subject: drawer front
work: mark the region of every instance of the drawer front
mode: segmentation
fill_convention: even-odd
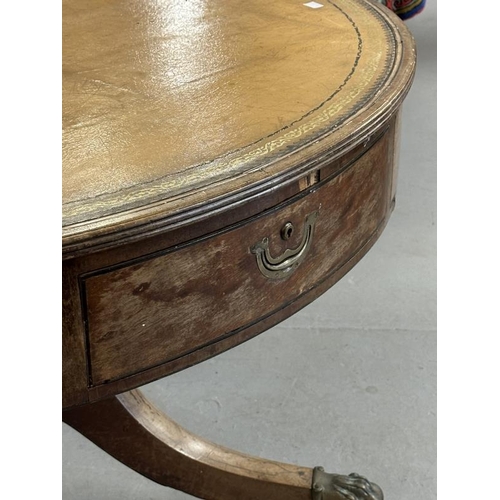
[[[385,134],[369,151],[335,178],[318,184],[286,203],[255,218],[222,232],[128,263],[122,267],[105,270],[83,277],[81,281],[86,329],[89,373],[89,385],[95,386],[160,365],[234,334],[279,310],[316,286],[353,256],[374,233],[387,215],[391,193],[393,154],[392,134]]]

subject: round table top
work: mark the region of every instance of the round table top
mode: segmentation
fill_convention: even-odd
[[[410,85],[415,63],[414,44],[406,28],[389,10],[364,0],[343,0],[311,2],[288,0],[263,1],[217,0],[63,0],[63,247],[140,227],[147,233],[148,223],[183,215],[188,220],[193,209],[210,211],[212,204],[244,200],[248,193],[282,183],[323,154],[340,155],[363,140],[396,110]]]

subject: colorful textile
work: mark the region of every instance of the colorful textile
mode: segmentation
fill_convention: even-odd
[[[377,0],[381,3],[385,5],[390,9],[394,11],[400,18],[404,20],[412,17],[419,13],[424,9],[427,0]]]

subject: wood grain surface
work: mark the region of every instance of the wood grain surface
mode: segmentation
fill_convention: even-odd
[[[157,483],[169,486],[208,500],[307,500],[311,498],[312,469],[289,464],[275,462],[239,453],[210,442],[190,433],[159,411],[136,390],[96,403],[64,412],[63,417],[66,422],[123,463]],[[343,500],[340,496],[334,500]]]
[[[95,254],[64,261],[65,286],[64,294],[68,299],[63,312],[65,317],[63,370],[65,407],[99,399],[135,387],[192,365],[249,339],[292,314],[322,293],[344,275],[364,254],[380,234],[393,206],[393,167],[397,121],[396,117],[373,141],[316,171],[314,179],[308,177],[298,181],[294,196],[287,187],[268,202],[272,206],[249,218],[242,216],[262,206],[259,198],[236,214],[234,223],[223,217],[216,217],[213,224],[183,229]],[[271,280],[262,275],[250,247],[268,236],[272,255],[279,256],[288,248],[295,248],[302,238],[304,221],[309,212],[319,210],[312,244],[304,261],[286,280]],[[294,234],[285,242],[279,232],[286,221],[294,224]]]
[[[83,279],[92,385],[100,384],[175,359],[254,323],[278,310],[312,288],[326,275],[340,266],[368,240],[385,216],[390,200],[392,159],[390,147],[392,136],[388,133],[367,153],[345,171],[327,183],[319,183],[313,192],[305,192],[285,204],[254,220],[210,237],[192,241],[182,247],[122,264],[121,269],[102,270]],[[273,280],[261,274],[250,248],[265,237],[269,238],[271,255],[276,256],[300,245],[307,215],[317,211],[318,215],[310,248],[303,263],[285,279]],[[291,222],[295,228],[289,240],[283,240],[279,232],[286,222]]]
[[[372,0],[325,0],[314,10],[302,0],[251,1],[199,0],[63,0],[63,419],[124,464],[155,481],[207,499],[261,499],[306,500],[324,487],[314,480],[317,470],[246,456],[193,436],[155,409],[134,388],[212,357],[249,339],[290,316],[332,286],[366,254],[381,233],[395,204],[400,109],[415,72],[415,48],[411,35],[398,18]],[[326,475],[327,498],[384,498],[380,489],[360,476]]]
[[[253,337],[304,306],[340,278],[370,248],[386,222],[394,196],[397,154],[398,113],[415,69],[414,42],[405,27],[384,8],[361,0],[324,1],[322,9],[310,9],[301,2],[189,2],[69,0],[63,1],[63,137],[63,406],[70,407],[109,396],[184,368]],[[305,260],[286,281],[271,281],[260,273],[250,247],[268,236],[272,256],[298,246],[307,214],[319,210],[313,242]],[[292,222],[296,230],[288,242],[279,237],[284,222]]]
[[[301,1],[170,1],[142,0],[138,1],[64,0],[63,11],[63,251],[70,256],[160,229],[170,229],[173,223],[190,224],[197,213],[207,217],[215,210],[228,210],[251,194],[288,183],[293,176],[311,170],[311,163],[323,155],[338,156],[365,139],[395,112],[408,88],[414,71],[414,48],[410,35],[400,21],[385,9],[363,0],[325,1],[321,9],[310,9]]]

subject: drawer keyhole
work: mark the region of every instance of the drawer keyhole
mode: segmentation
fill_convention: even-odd
[[[283,240],[288,240],[291,236],[293,232],[294,228],[292,223],[290,222],[288,222],[282,227],[281,232],[281,236]]]

